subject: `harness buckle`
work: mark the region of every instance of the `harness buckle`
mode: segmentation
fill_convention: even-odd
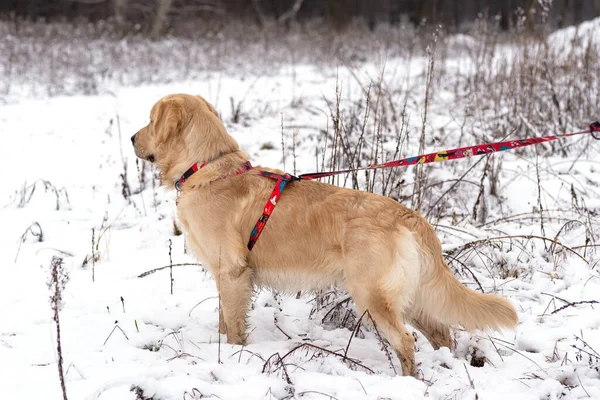
[[[287,181],[291,182],[295,181],[299,181],[304,180],[301,177],[289,174],[290,173],[285,173],[284,177],[285,177]]]
[[[589,125],[590,133],[593,138],[597,140],[600,140],[600,121],[595,121]]]

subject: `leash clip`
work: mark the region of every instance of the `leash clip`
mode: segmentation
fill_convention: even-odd
[[[590,133],[593,138],[597,140],[600,140],[600,121],[595,121],[589,125]]]

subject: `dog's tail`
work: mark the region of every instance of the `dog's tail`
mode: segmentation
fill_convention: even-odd
[[[422,261],[421,284],[417,302],[419,307],[428,315],[434,317],[440,321],[451,325],[460,324],[467,330],[500,330],[504,328],[514,328],[518,322],[518,318],[515,309],[508,300],[495,295],[479,293],[469,289],[460,283],[455,277],[443,258],[439,241],[432,228],[427,230],[427,238],[420,238],[427,243],[420,243],[422,250]]]

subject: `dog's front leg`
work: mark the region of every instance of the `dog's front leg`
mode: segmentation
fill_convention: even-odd
[[[220,297],[220,301],[221,307],[220,314],[219,332],[226,331],[227,337],[227,342],[231,344],[244,344],[246,340],[246,318],[252,291],[252,275],[250,269],[246,267],[241,267],[235,271],[225,272],[217,276],[217,281]]]

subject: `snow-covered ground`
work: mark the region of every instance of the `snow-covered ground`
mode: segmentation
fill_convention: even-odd
[[[530,150],[492,155],[503,160],[496,196],[487,195],[487,223],[479,223],[462,214],[475,205],[481,173],[467,178],[476,185],[461,185],[449,192],[445,214],[433,221],[462,281],[473,289],[497,293],[512,300],[521,320],[516,332],[470,334],[456,330],[456,349],[434,350],[418,331],[416,356],[420,379],[399,376],[398,359],[389,359],[373,328],[365,326],[351,342],[347,354],[355,363],[321,350],[344,354],[353,331],[321,320],[341,296],[317,310],[313,293],[290,297],[258,292],[248,319],[250,336],[246,347],[228,345],[218,334],[217,295],[213,279],[197,265],[174,266],[172,295],[169,268],[139,278],[139,274],[170,264],[169,246],[173,264],[196,262],[185,250],[183,235],[174,235],[175,194],[153,186],[149,167],[137,164],[128,138],[146,123],[151,105],[163,95],[178,92],[200,94],[216,105],[230,131],[254,163],[283,168],[282,127],[285,144],[285,169],[292,172],[292,133],[297,131],[296,172],[313,172],[319,164],[314,150],[324,148],[323,131],[332,130],[328,101],[335,99],[336,79],[341,83],[343,102],[359,99],[368,76],[378,79],[383,65],[371,62],[355,69],[294,64],[259,76],[205,72],[200,79],[160,85],[112,88],[108,95],[13,99],[0,108],[0,371],[0,399],[61,399],[57,370],[56,335],[47,286],[51,256],[63,256],[70,279],[66,286],[60,318],[67,391],[70,399],[330,399],[515,399],[600,398],[600,312],[594,302],[600,301],[600,144],[585,136],[567,139],[568,155]],[[488,136],[472,127],[473,136],[462,137],[467,107],[452,89],[441,86],[433,91],[427,124],[426,153],[467,144]],[[406,59],[386,59],[383,87],[410,81],[413,86],[407,108],[411,140],[402,150],[402,156],[416,155],[423,111],[426,59],[415,57],[408,66]],[[445,189],[479,160],[473,159],[430,166],[430,182],[447,181]],[[460,55],[447,55],[445,69],[465,67]],[[128,181],[131,196],[123,197],[123,180]],[[141,170],[146,173],[144,190],[139,191]],[[237,103],[241,112],[236,124],[232,120]],[[491,237],[484,245],[464,244]],[[285,355],[304,342],[318,347],[305,346]],[[547,243],[531,235],[555,239]]]

